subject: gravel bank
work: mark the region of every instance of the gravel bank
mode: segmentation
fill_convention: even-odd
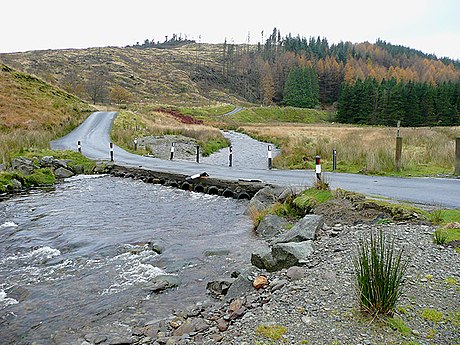
[[[337,225],[332,227],[326,225],[315,244],[315,253],[303,269],[306,277],[296,281],[288,281],[285,271],[267,275],[273,286],[273,281],[282,281],[287,283],[281,288],[271,292],[269,288],[254,292],[246,299],[260,301],[258,306],[247,311],[243,317],[235,320],[223,337],[221,344],[269,344],[271,340],[256,332],[260,325],[280,325],[286,327],[287,331],[282,337],[284,343],[293,344],[459,344],[460,256],[452,247],[445,248],[432,243],[433,227],[426,225],[398,224],[382,225],[360,225],[352,226]],[[362,315],[358,310],[354,288],[354,278],[352,257],[355,252],[357,240],[377,229],[381,229],[395,238],[395,243],[398,248],[404,247],[411,260],[407,275],[404,293],[398,304],[398,313],[394,317],[402,320],[411,329],[404,334],[392,328],[382,320],[371,320]],[[437,322],[425,319],[428,310],[434,310],[442,314],[441,320]]]

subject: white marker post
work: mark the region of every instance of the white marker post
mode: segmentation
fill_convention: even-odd
[[[137,150],[138,141],[136,137],[134,140],[134,151],[138,151]]]
[[[114,151],[113,144],[111,141],[110,146],[110,161],[114,161]]]
[[[196,162],[199,163],[200,161],[200,147],[198,144],[196,147]]]
[[[268,145],[268,169],[271,170],[272,168],[272,149],[271,145]]]
[[[77,144],[77,149],[80,154],[81,152],[81,141],[78,141]]]
[[[337,151],[335,147],[333,150],[333,170],[334,172],[337,168]]]
[[[316,176],[318,180],[318,182],[321,182],[321,166],[320,157],[318,154],[316,157]]]
[[[171,145],[170,154],[170,160],[173,160],[175,149],[175,144],[174,141]]]
[[[233,161],[233,155],[232,146],[229,146],[229,167],[232,167]]]

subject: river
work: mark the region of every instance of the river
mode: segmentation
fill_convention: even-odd
[[[190,307],[197,303],[212,298],[206,295],[206,282],[221,277],[229,277],[231,272],[250,265],[250,250],[258,246],[259,240],[253,235],[251,220],[244,213],[248,202],[184,191],[138,181],[107,176],[77,176],[59,184],[52,190],[39,190],[0,202],[0,344],[80,344],[86,335],[97,330],[114,331],[131,328],[149,321],[162,319],[174,310]],[[180,282],[179,287],[155,294],[146,289],[149,281],[161,274],[175,275]],[[161,255],[155,252],[145,243],[156,243],[162,250]]]

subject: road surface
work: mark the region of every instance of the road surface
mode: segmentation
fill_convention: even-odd
[[[352,191],[363,193],[370,196],[377,196],[416,203],[451,208],[460,208],[460,179],[446,178],[407,178],[372,176],[331,172],[325,175],[332,188],[341,188]],[[179,173],[191,175],[205,171],[212,177],[231,180],[244,179],[259,179],[267,183],[288,186],[311,186],[316,176],[313,171],[297,170],[273,170],[222,166],[182,161],[175,161],[163,160],[132,154],[114,145],[114,159],[117,164],[134,167],[141,167],[158,171]],[[102,159],[109,160],[110,156],[109,146],[110,140],[110,131],[116,112],[95,112],[82,125],[66,136],[51,142],[52,149],[64,149],[77,150],[77,142],[81,141],[82,153],[89,158],[98,160]]]

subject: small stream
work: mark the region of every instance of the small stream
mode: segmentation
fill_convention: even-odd
[[[206,283],[216,278],[228,276],[233,271],[249,265],[251,251],[260,241],[254,236],[250,219],[244,213],[248,202],[196,193],[114,177],[79,176],[67,180],[50,191],[37,191],[0,202],[0,344],[80,344],[85,335],[94,331],[108,332],[132,327],[149,321],[162,319],[174,310],[186,308],[209,298],[206,293]],[[146,287],[153,278],[163,274],[174,274],[180,282],[180,287],[153,295]],[[153,242],[162,248],[162,254],[157,254],[146,245]]]

